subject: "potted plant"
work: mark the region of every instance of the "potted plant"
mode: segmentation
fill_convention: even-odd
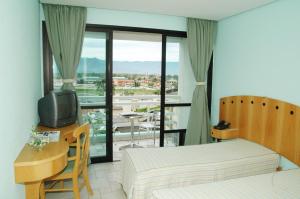
[[[28,144],[28,145],[34,149],[39,151],[42,150],[42,149],[45,145],[49,143],[49,137],[46,135],[42,134],[39,132],[34,128],[32,128],[30,138]]]

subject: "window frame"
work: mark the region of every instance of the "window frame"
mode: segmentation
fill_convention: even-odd
[[[160,146],[163,147],[164,145],[164,134],[173,133],[179,133],[179,144],[180,146],[184,145],[184,140],[186,132],[186,129],[178,129],[166,130],[164,129],[165,109],[167,107],[178,107],[191,106],[191,103],[165,103],[165,91],[166,69],[166,51],[167,37],[180,37],[187,38],[187,32],[183,31],[178,31],[158,29],[144,28],[137,27],[117,26],[106,25],[86,24],[86,31],[95,32],[106,32],[108,35],[108,39],[106,44],[107,52],[106,56],[107,64],[106,78],[107,84],[107,88],[106,101],[107,105],[103,106],[82,106],[82,109],[101,109],[105,108],[107,115],[107,157],[102,157],[96,158],[91,162],[93,163],[113,161],[112,152],[112,121],[113,123],[112,114],[112,101],[113,97],[112,88],[113,54],[113,31],[141,32],[144,33],[157,33],[162,35],[162,48],[161,71],[161,101],[160,108],[161,106],[160,131]],[[44,89],[44,95],[48,94],[53,88],[53,71],[52,66],[53,64],[51,47],[49,41],[47,33],[45,21],[42,21],[42,32],[43,54],[43,67]],[[212,92],[213,64],[213,55],[212,55],[209,69],[207,75],[207,93],[209,113],[211,112],[211,96]]]

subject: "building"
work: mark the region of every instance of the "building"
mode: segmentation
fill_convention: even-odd
[[[134,80],[130,80],[124,77],[113,77],[113,84],[114,86],[123,87],[130,87],[134,86],[134,82],[135,82]]]

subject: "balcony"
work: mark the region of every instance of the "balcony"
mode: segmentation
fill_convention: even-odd
[[[115,160],[121,159],[120,152],[121,147],[132,142],[132,133],[134,143],[142,147],[159,147],[160,127],[160,95],[137,95],[135,96],[117,96],[113,97],[113,140],[114,156]],[[81,103],[84,120],[91,124],[91,146],[90,151],[91,157],[96,156],[104,156],[106,153],[106,113],[104,108],[94,108],[97,107],[104,107],[105,103],[105,97],[89,96],[79,97]],[[183,111],[175,108],[169,107],[165,109],[165,130],[173,129],[186,128],[186,121],[182,120]],[[179,142],[179,137],[178,133],[165,134],[165,146],[178,146]],[[167,96],[167,103],[175,103],[180,101],[180,96]],[[133,113],[131,112],[138,113],[138,117],[131,120],[123,116],[124,113]]]

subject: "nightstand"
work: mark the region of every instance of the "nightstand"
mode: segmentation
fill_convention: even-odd
[[[234,128],[230,128],[221,130],[215,129],[213,128],[211,131],[211,136],[216,139],[218,140],[216,141],[231,139],[238,138],[238,131],[239,133],[238,129]]]

